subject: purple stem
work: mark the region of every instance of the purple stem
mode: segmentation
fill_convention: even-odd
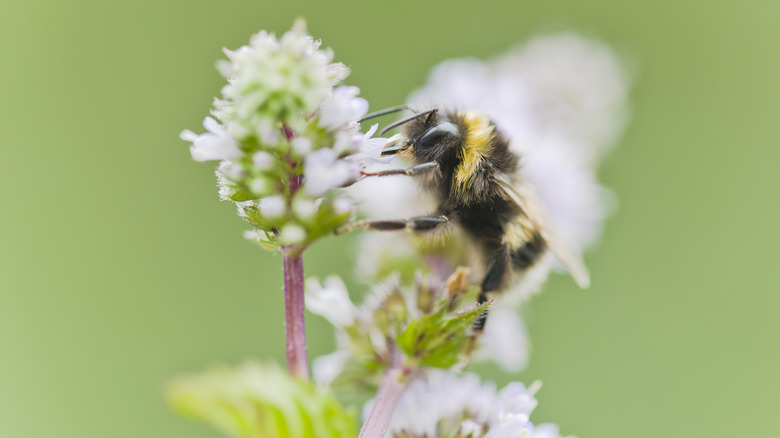
[[[308,380],[309,376],[305,328],[303,268],[303,261],[301,252],[295,248],[285,248],[283,254],[285,303],[286,329],[286,353],[290,374],[294,377]]]
[[[309,375],[305,326],[304,279],[303,269],[302,248],[295,246],[283,247],[284,288],[285,294],[286,350],[289,372],[294,377],[309,380]],[[290,198],[294,195],[304,182],[301,175],[291,176],[290,183]],[[283,126],[282,130],[286,138],[290,141],[295,135],[287,126]]]
[[[394,411],[401,395],[405,389],[411,373],[412,369],[400,366],[399,361],[395,361],[395,365],[388,369],[383,377],[373,404],[367,419],[360,431],[358,438],[383,438],[389,428]]]

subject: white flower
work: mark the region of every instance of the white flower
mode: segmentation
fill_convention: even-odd
[[[283,244],[287,245],[298,244],[302,243],[305,239],[307,235],[306,230],[302,227],[294,223],[288,223],[282,227],[279,236],[279,241]]]
[[[365,99],[357,97],[359,92],[359,88],[352,86],[340,86],[334,90],[333,94],[324,102],[319,112],[319,124],[327,129],[334,130],[355,122],[365,115],[368,109],[368,103]]]
[[[252,155],[252,161],[256,169],[263,171],[272,169],[276,165],[276,161],[273,156],[269,153],[264,151],[258,151]]]
[[[304,170],[305,182],[303,187],[306,194],[313,197],[318,197],[323,195],[334,188],[343,186],[349,182],[355,181],[359,175],[359,167],[352,163],[338,159],[336,152],[328,148],[324,148],[313,152],[306,157],[304,161]]]
[[[237,142],[227,134],[223,126],[211,117],[205,117],[203,125],[208,132],[200,135],[188,130],[184,130],[180,135],[181,139],[194,143],[190,147],[190,152],[194,161],[235,160],[244,156],[243,152],[239,147]]]
[[[375,124],[364,134],[357,132],[350,134],[348,142],[346,137],[341,139],[346,141],[340,144],[338,143],[339,139],[337,139],[337,145],[343,146],[355,153],[349,155],[346,159],[359,165],[364,168],[375,163],[387,163],[392,160],[392,156],[383,157],[381,154],[383,149],[387,145],[388,139],[379,137],[373,138],[372,137],[378,128],[378,124]]]
[[[214,100],[213,117],[203,121],[208,132],[200,136],[188,130],[181,133],[182,138],[193,143],[190,152],[197,161],[221,160],[217,171],[220,198],[234,202],[252,202],[238,205],[239,213],[244,220],[265,231],[265,247],[275,250],[282,246],[308,244],[318,237],[327,235],[350,219],[351,205],[349,201],[330,198],[325,205],[318,200],[332,189],[350,184],[358,179],[364,163],[379,159],[386,139],[373,137],[376,126],[366,134],[361,133],[358,121],[368,111],[368,101],[357,96],[360,89],[348,86],[334,88],[350,72],[342,63],[333,63],[333,51],[320,48],[320,43],[307,34],[304,21],[298,19],[291,30],[278,39],[274,34],[262,31],[251,37],[249,43],[233,51],[224,50],[228,59],[218,62],[217,67],[227,81],[220,97]],[[302,172],[305,180],[301,191],[298,185]]]
[[[506,306],[496,306],[492,306],[483,333],[479,340],[480,349],[476,353],[475,360],[492,360],[504,370],[510,372],[517,372],[523,369],[528,361],[529,342],[527,330],[522,320],[515,310]]]
[[[305,156],[312,151],[312,143],[310,139],[300,136],[296,136],[291,142],[292,150],[299,156]]]
[[[571,34],[538,37],[524,46],[511,51],[499,58],[486,63],[473,59],[461,59],[445,61],[433,70],[426,87],[414,93],[409,100],[410,104],[424,108],[435,106],[482,111],[489,115],[512,141],[514,149],[524,153],[538,146],[540,141],[550,136],[561,137],[577,145],[575,152],[588,163],[594,162],[598,153],[612,146],[626,122],[626,104],[629,82],[628,76],[613,53],[603,44]]]
[[[518,383],[511,383],[497,393],[494,383],[482,383],[476,375],[468,374],[458,377],[446,371],[430,370],[426,375],[411,382],[401,397],[394,413],[387,437],[432,438],[456,437],[513,438],[525,437],[544,438],[561,438],[554,425],[541,425],[536,427],[528,420],[537,404],[534,395],[541,385],[537,382],[528,387]],[[370,403],[364,407],[364,414],[368,412]]]
[[[261,213],[265,216],[271,218],[277,218],[281,217],[285,214],[287,206],[284,198],[280,196],[269,196],[261,199],[258,204]]]
[[[447,371],[430,370],[425,378],[416,379],[410,383],[400,399],[393,416],[388,436],[394,436],[429,437],[448,436],[446,432],[437,434],[442,429],[456,431],[464,420],[470,420],[483,426],[491,418],[495,395],[495,386],[491,383],[481,383],[479,377],[473,374],[467,374],[459,378]],[[364,407],[364,414],[368,412]]]
[[[334,212],[339,215],[347,213],[353,210],[353,206],[352,202],[348,199],[340,197],[334,200],[333,205]]]
[[[524,82],[533,93],[540,121],[551,128],[565,131],[571,138],[582,139],[598,153],[613,145],[625,125],[627,113],[626,106],[630,78],[617,57],[607,46],[593,39],[587,39],[572,33],[541,36],[532,40],[523,47],[496,61],[496,68],[503,74],[522,76]]]
[[[351,353],[345,350],[337,350],[330,354],[317,357],[312,363],[312,372],[314,381],[320,385],[330,385],[342,372],[345,366],[352,356]]]
[[[304,220],[308,220],[312,219],[317,211],[317,205],[314,201],[307,199],[299,199],[293,202],[293,210],[297,218]]]
[[[607,190],[600,185],[592,168],[576,154],[577,146],[562,139],[550,139],[541,142],[536,148],[522,156],[520,173],[521,177],[532,185],[546,208],[551,224],[566,243],[576,250],[581,251],[593,245],[601,236],[604,220],[611,209],[612,198]]]
[[[320,50],[320,43],[306,33],[305,22],[298,20],[292,29],[284,34],[279,41],[274,34],[262,31],[251,37],[249,44],[233,51],[224,50],[229,60],[218,62],[218,69],[230,81],[222,90],[224,99],[216,109],[217,116],[231,123],[239,124],[256,134],[258,138],[273,144],[278,140],[278,129],[268,127],[283,121],[295,129],[306,123],[307,116],[315,112],[331,93],[332,87],[348,75],[349,71],[342,63],[332,63],[333,53],[330,49]]]
[[[307,279],[306,284],[306,306],[309,311],[325,318],[338,328],[351,325],[354,321],[357,315],[358,311],[350,299],[345,285],[341,279],[337,276],[328,276],[321,286],[317,279]]]
[[[221,162],[218,166],[216,172],[217,176],[220,176],[228,179],[232,181],[238,181],[248,176],[248,174],[243,168],[240,164],[226,160]]]

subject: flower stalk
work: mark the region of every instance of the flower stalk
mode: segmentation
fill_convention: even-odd
[[[396,360],[394,365],[386,371],[379,386],[378,391],[368,417],[361,430],[358,438],[383,438],[385,435],[391,423],[392,418],[401,395],[404,391],[413,372],[413,368],[406,366],[402,366],[400,360]]]
[[[309,374],[305,325],[305,308],[303,263],[302,248],[292,245],[283,248],[284,291],[285,295],[286,354],[289,372],[294,377],[309,380]],[[290,189],[291,197],[300,187],[303,179],[299,174],[290,178]],[[283,132],[289,141],[294,137],[288,127],[283,127]]]
[[[286,353],[290,374],[294,377],[308,380],[309,376],[305,327],[304,283],[302,251],[293,247],[286,247],[283,252],[286,334]]]

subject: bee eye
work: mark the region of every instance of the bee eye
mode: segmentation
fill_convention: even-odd
[[[445,122],[437,125],[431,128],[418,140],[418,144],[423,147],[431,147],[442,141],[446,136],[451,135],[456,136],[460,133],[458,129],[453,123]]]

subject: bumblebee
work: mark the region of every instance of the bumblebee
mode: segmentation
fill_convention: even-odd
[[[500,291],[506,287],[512,277],[520,276],[532,267],[549,250],[566,268],[580,287],[587,288],[589,284],[588,272],[580,256],[569,248],[557,235],[548,222],[543,206],[531,186],[518,177],[519,157],[510,150],[508,140],[487,116],[476,112],[452,112],[432,109],[401,120],[387,127],[382,133],[402,125],[401,138],[392,142],[383,150],[382,155],[399,155],[414,163],[410,168],[363,173],[367,178],[394,175],[406,175],[419,178],[422,187],[434,196],[438,205],[436,211],[431,215],[395,220],[368,220],[353,222],[339,233],[358,228],[377,231],[408,230],[416,234],[429,234],[436,230],[461,231],[480,253],[484,269],[479,298],[480,303],[487,301],[492,293]],[[367,116],[372,117],[400,109],[401,107]],[[477,325],[479,329],[484,322],[483,318]]]

